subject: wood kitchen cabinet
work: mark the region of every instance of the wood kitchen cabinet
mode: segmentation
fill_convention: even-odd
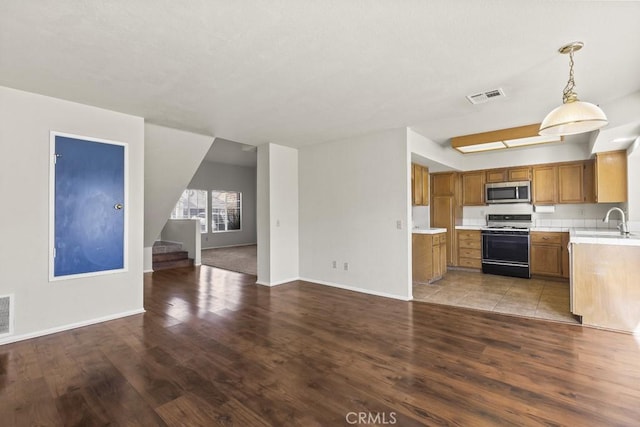
[[[531,232],[530,236],[531,240],[531,249],[530,253],[531,273],[535,275],[569,278],[569,265],[567,245],[569,238],[568,233],[564,232]]]
[[[508,181],[526,181],[531,180],[531,167],[520,167],[518,168],[511,168],[507,170],[507,175]]]
[[[627,201],[627,157],[625,150],[596,153],[595,166],[595,195],[597,203],[618,203]]]
[[[482,257],[481,252],[481,247],[482,243],[480,230],[457,230],[458,265],[457,266],[477,269],[481,269],[481,261]]]
[[[531,169],[528,165],[524,167],[507,168],[497,169],[490,169],[485,172],[486,180],[487,183],[505,182],[522,181],[526,181],[531,180]]]
[[[457,265],[457,254],[455,232],[455,225],[459,225],[462,219],[461,192],[461,183],[460,174],[455,172],[433,173],[430,177],[431,199],[430,222],[432,228],[447,228],[446,241],[446,263],[453,266]]]
[[[416,164],[412,164],[412,172],[411,176],[412,180],[412,204],[418,206],[427,206],[429,203],[429,169],[423,166]]]
[[[558,203],[585,203],[585,194],[583,186],[584,180],[584,172],[585,166],[584,162],[576,162],[572,163],[564,164],[558,166]]]
[[[443,277],[447,270],[446,261],[446,233],[432,234],[426,234],[414,233],[412,236],[412,281],[418,283],[430,283]]]
[[[545,165],[541,166],[535,166],[532,168],[533,180],[532,184],[533,188],[532,193],[532,202],[535,204],[553,204],[557,203],[558,197],[557,185],[558,179],[558,167],[555,165]]]
[[[486,176],[485,171],[476,171],[472,172],[467,172],[462,174],[462,206],[472,206],[485,205],[485,178]]]

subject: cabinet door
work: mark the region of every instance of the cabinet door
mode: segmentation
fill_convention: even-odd
[[[626,150],[620,151],[596,153],[595,171],[596,183],[596,198],[598,203],[614,203],[627,201],[627,163]]]
[[[428,168],[424,167],[421,167],[422,171],[422,198],[421,205],[426,206],[430,205],[429,204],[429,172]]]
[[[570,278],[570,273],[569,254],[568,247],[570,238],[569,233],[562,233],[561,256],[562,277],[566,278]]]
[[[566,164],[558,166],[558,188],[559,192],[558,197],[558,203],[584,203],[583,186],[583,174],[584,162],[575,162],[577,163]]]
[[[452,221],[454,209],[454,202],[453,197],[447,196],[432,196],[431,215],[431,227],[446,228],[447,230],[447,236],[445,241],[452,241],[451,233],[453,229],[453,225]],[[446,243],[446,256],[447,262],[453,264],[453,255],[451,249],[452,244]]]
[[[493,169],[491,170],[487,170],[486,173],[486,182],[488,183],[505,182],[507,179],[507,170],[505,169]]]
[[[431,190],[433,196],[450,196],[454,195],[455,189],[455,173],[438,173],[431,175]]]
[[[560,245],[546,245],[532,244],[530,258],[531,256],[531,270],[532,274],[537,274],[555,276],[562,276],[562,253]]]
[[[432,246],[432,253],[433,275],[434,278],[441,277],[443,274],[440,260],[441,258],[441,246],[438,239],[438,242]]]
[[[412,184],[413,186],[412,190],[413,198],[412,205],[421,205],[423,196],[422,177],[422,166],[415,164],[412,165],[413,175],[413,179]]]
[[[595,174],[595,161],[591,160],[583,161],[583,194],[585,203],[596,203]]]
[[[531,179],[531,170],[528,166],[523,168],[512,168],[508,170],[508,181],[527,181]]]
[[[462,206],[470,206],[485,205],[485,196],[484,198],[485,186],[485,171],[479,171],[475,172],[467,172],[462,175]]]
[[[425,283],[429,282],[433,276],[432,245],[432,236],[423,234],[412,234],[412,280],[416,282]]]
[[[440,244],[440,257],[439,262],[442,276],[443,275],[447,272],[447,260],[446,256],[447,252],[447,246],[446,241],[447,240],[443,239]],[[434,261],[435,263],[435,258]]]
[[[557,203],[557,166],[538,166],[533,168],[533,203],[538,204],[552,204]]]

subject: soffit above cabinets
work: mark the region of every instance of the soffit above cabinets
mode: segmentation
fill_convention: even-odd
[[[451,147],[464,154],[506,149],[538,144],[560,142],[564,140],[564,137],[556,136],[540,136],[538,132],[540,128],[540,123],[498,130],[455,137],[451,138]]]

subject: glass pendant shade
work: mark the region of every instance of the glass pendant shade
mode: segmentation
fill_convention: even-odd
[[[572,135],[592,131],[600,128],[608,124],[608,120],[603,111],[597,106],[588,102],[576,101],[572,101],[564,104],[554,109],[546,116],[541,124],[539,134],[542,135]]]

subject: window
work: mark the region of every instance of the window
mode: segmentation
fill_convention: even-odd
[[[207,233],[208,229],[207,212],[207,190],[186,189],[181,196],[174,209],[171,215],[171,219],[199,219],[201,226],[201,233]]]
[[[215,190],[211,192],[212,196],[212,232],[219,232],[241,230],[241,192],[219,191]]]

